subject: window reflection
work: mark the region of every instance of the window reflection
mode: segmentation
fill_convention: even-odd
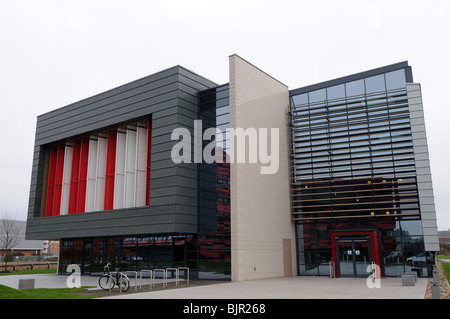
[[[385,74],[386,80],[386,89],[389,90],[404,88],[406,85],[405,71],[402,69],[403,70],[399,70],[391,72]]]
[[[383,74],[371,77],[365,79],[366,93],[373,93],[378,92],[385,91],[385,85],[384,74]]]
[[[365,93],[364,80],[360,79],[362,80],[359,80],[351,82],[345,84],[347,97],[351,97],[356,95],[360,95]]]
[[[308,94],[306,93],[304,94],[296,95],[292,97],[294,105],[296,105],[308,103]]]
[[[327,96],[329,100],[333,99],[344,98],[345,96],[345,86],[346,85],[343,84],[339,85],[327,88]]]
[[[321,89],[321,90],[314,91],[309,93],[309,103],[320,102],[322,102],[326,100],[327,99],[326,95],[326,91],[325,89]]]

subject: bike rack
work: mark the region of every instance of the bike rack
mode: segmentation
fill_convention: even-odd
[[[164,269],[154,269],[153,272],[153,287],[155,283],[155,276],[157,271],[162,271],[163,273],[163,286],[164,288],[167,284],[166,277],[166,270]]]
[[[117,271],[111,272],[111,270],[109,274],[112,280],[113,278],[113,273],[114,275],[115,273],[117,278],[117,274],[120,273]],[[110,287],[109,291],[111,292],[115,285],[113,283],[112,287],[110,284]],[[119,290],[121,293],[120,284],[119,286]],[[111,281],[114,282],[113,280]]]
[[[330,261],[329,264],[330,278],[335,278],[333,263],[334,262]]]
[[[175,271],[176,286],[178,286],[179,274],[179,269],[177,268],[166,268],[165,271],[166,269],[165,276],[166,284],[167,286],[168,272],[171,271]]]
[[[124,272],[117,272],[120,273],[120,279],[119,279],[120,281],[118,287],[119,285],[119,292],[122,293],[122,291],[120,283],[122,280],[123,275],[124,277]],[[128,277],[126,273],[125,276],[126,276]],[[136,289],[138,288],[136,287],[135,287]],[[136,275],[137,277],[137,274]]]
[[[138,272],[136,271],[126,271],[127,277],[128,275],[128,273],[134,273],[135,275],[135,291],[137,291],[137,282]]]
[[[120,271],[120,279],[118,280],[120,280],[118,284],[119,289],[119,293],[123,292],[122,291],[121,287],[121,283],[123,275],[122,271],[121,273]]]
[[[142,288],[142,273],[145,272],[149,272],[150,274],[150,289],[152,289],[152,281],[153,271],[151,270],[141,270],[140,277],[140,288]]]
[[[178,270],[182,270],[186,270],[187,272],[187,283],[189,286],[189,267],[178,267]],[[178,275],[179,275],[179,271],[178,271]]]

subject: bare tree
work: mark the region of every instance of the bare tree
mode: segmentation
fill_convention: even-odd
[[[4,266],[4,270],[6,273],[7,267],[8,259],[10,251],[20,243],[21,239],[21,230],[16,223],[16,217],[9,214],[6,212],[0,215],[0,250],[5,251]]]

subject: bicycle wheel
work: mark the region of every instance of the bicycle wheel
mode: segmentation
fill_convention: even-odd
[[[115,283],[114,279],[109,275],[102,275],[99,279],[98,283],[101,288],[106,291],[110,291],[114,287]]]
[[[124,275],[120,278],[119,279],[119,289],[123,292],[124,292],[128,291],[130,286],[130,282],[127,276],[125,275]]]

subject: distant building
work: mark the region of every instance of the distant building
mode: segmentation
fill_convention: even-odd
[[[25,237],[26,225],[26,221],[21,221],[17,220],[14,222],[14,226],[20,228],[20,242],[16,246],[11,249],[11,254],[16,255],[30,256],[41,255],[44,247],[42,240],[26,240]],[[0,245],[0,254],[2,257],[6,255],[6,253]],[[6,235],[0,232],[0,238]]]
[[[439,241],[440,243],[445,242],[450,242],[450,229],[446,231],[439,231],[438,234]]]
[[[43,244],[44,246],[42,254],[53,255],[58,255],[59,253],[59,241],[51,240],[44,240]]]

